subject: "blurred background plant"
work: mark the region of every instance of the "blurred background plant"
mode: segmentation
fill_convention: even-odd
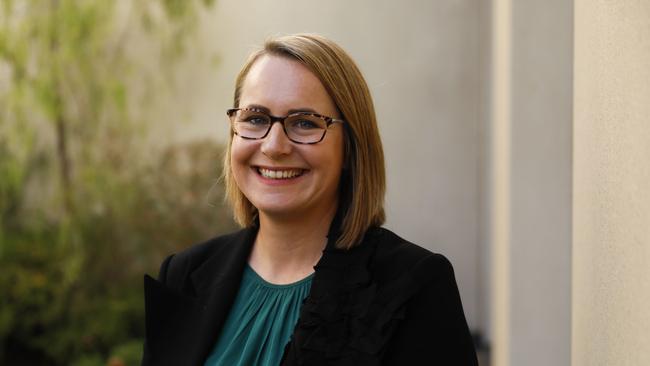
[[[234,228],[228,209],[222,205],[221,185],[217,184],[223,148],[210,140],[164,146],[156,144],[152,132],[161,124],[153,110],[156,104],[174,102],[174,74],[193,42],[192,35],[201,11],[213,5],[211,0],[150,0],[137,2],[93,0],[0,0],[0,365],[139,365],[144,325],[142,282],[143,273],[156,273],[159,262],[166,255],[192,243]],[[151,48],[156,57],[141,58],[137,55],[141,44]]]

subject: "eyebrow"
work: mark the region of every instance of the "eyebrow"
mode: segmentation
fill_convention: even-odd
[[[300,112],[317,113],[314,109],[306,107],[301,107],[303,108],[296,108],[288,110],[288,114],[291,114]],[[245,107],[247,108],[256,109],[264,112],[268,114],[270,114],[270,109],[262,105],[254,104],[250,104]]]

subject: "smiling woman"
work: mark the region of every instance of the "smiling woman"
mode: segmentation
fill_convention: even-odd
[[[272,39],[250,57],[237,78],[233,108],[228,110],[231,132],[224,169],[227,196],[243,229],[230,235],[218,237],[167,258],[162,264],[158,280],[145,277],[147,324],[143,365],[431,365],[477,365],[476,358],[450,263],[444,257],[414,245],[383,228],[385,179],[383,155],[372,101],[365,81],[351,58],[334,42],[317,35],[303,34]]]
[[[232,140],[230,151],[230,167],[237,187],[257,210],[261,228],[268,222],[302,222],[305,227],[319,228],[323,239],[338,207],[338,189],[343,163],[343,126],[337,123],[329,126],[308,125],[306,129],[314,135],[313,142],[323,138],[318,144],[299,144],[289,139],[288,133],[297,128],[286,124],[295,118],[285,118],[284,124],[267,122],[267,134],[263,139],[251,140],[240,138]],[[262,109],[276,115],[287,115],[298,110],[312,110],[321,114],[339,116],[336,107],[318,78],[303,64],[285,57],[266,55],[259,58],[250,69],[241,89],[239,107]],[[251,120],[240,122],[235,119],[234,125],[251,124]],[[313,264],[305,263],[304,271],[312,271]],[[264,229],[258,234],[264,236]]]

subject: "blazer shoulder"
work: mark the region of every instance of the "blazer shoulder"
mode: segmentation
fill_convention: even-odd
[[[409,272],[425,282],[436,279],[445,278],[454,278],[452,263],[443,255],[439,253],[434,253],[427,249],[406,240],[389,230],[384,228],[377,228],[374,233],[377,239],[376,252],[373,266],[380,276],[395,277],[406,272]]]
[[[422,360],[433,357],[441,364],[450,365],[477,366],[477,360],[472,339],[465,317],[451,262],[444,256],[413,244],[386,229],[381,229],[376,251],[376,275],[383,276],[387,287],[392,281],[405,291],[412,290],[405,304],[404,315],[388,347],[385,360],[385,364],[421,364]]]
[[[205,241],[193,245],[177,253],[171,254],[165,259],[161,265],[159,273],[158,280],[169,287],[177,290],[181,290],[186,280],[191,273],[202,265],[208,259],[216,255],[222,255],[230,252],[242,241],[249,229],[243,229],[235,232],[215,237]]]

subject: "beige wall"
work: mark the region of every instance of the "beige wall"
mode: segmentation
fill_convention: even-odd
[[[624,365],[637,366],[650,365],[650,1],[612,1],[576,0],[574,121],[575,125],[574,151],[573,220],[573,366]]]
[[[489,217],[493,254],[493,363],[498,366],[519,365],[650,365],[650,200],[650,1],[622,2],[578,0],[573,4],[560,1],[547,2],[495,0],[493,18],[492,116],[490,133],[492,146],[488,169],[490,178]]]

